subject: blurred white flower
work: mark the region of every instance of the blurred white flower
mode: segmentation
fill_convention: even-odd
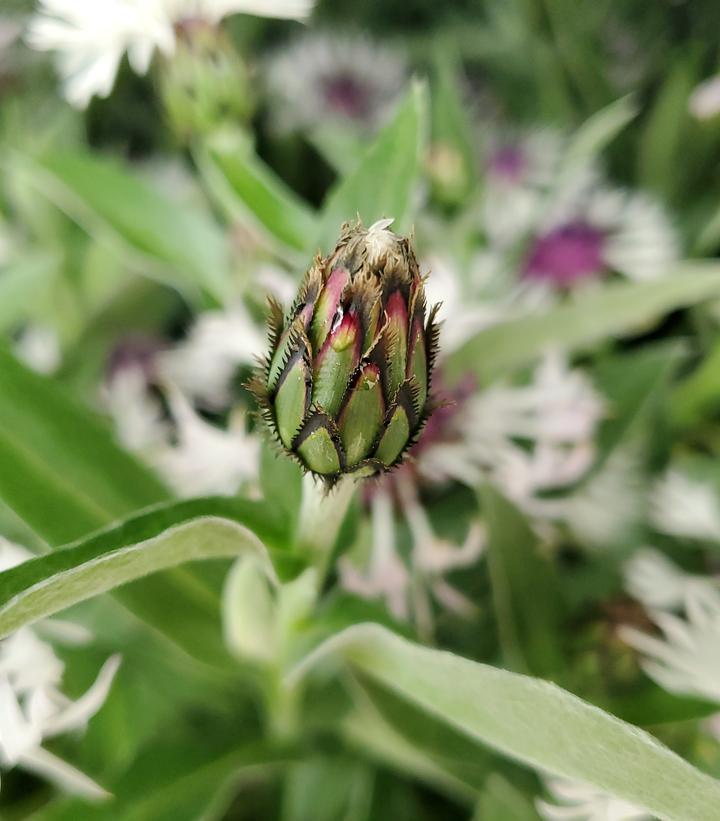
[[[629,595],[638,600],[649,610],[674,610],[680,608],[687,599],[693,596],[695,589],[712,588],[714,583],[708,578],[688,574],[681,570],[661,552],[653,548],[647,547],[637,552],[626,564],[624,570],[624,585]]]
[[[650,496],[650,522],[659,532],[678,537],[684,538],[720,541],[720,502],[716,491],[710,483],[697,480],[676,469],[670,469],[656,483]]]
[[[597,788],[575,780],[545,776],[544,781],[546,788],[556,803],[550,803],[539,798],[536,802],[536,808],[541,817],[547,821],[644,821],[652,819],[652,815],[647,811],[624,800],[609,795]]]
[[[238,411],[232,412],[227,428],[221,428],[206,421],[197,414],[187,397],[176,384],[167,381],[158,383],[151,365],[131,361],[119,364],[111,373],[103,388],[104,403],[113,420],[118,440],[156,470],[179,495],[185,497],[214,494],[233,495],[243,483],[255,480],[258,476],[260,443],[257,437],[246,431],[245,413]]]
[[[137,452],[150,451],[159,444],[167,440],[170,434],[170,426],[159,398],[151,393],[148,387],[148,378],[145,369],[138,362],[117,368],[109,377],[102,389],[104,404],[113,420],[118,441],[127,449]]]
[[[120,62],[126,52],[133,70],[141,74],[147,72],[155,50],[170,56],[175,50],[177,28],[187,21],[201,20],[211,25],[232,14],[244,13],[268,17],[303,19],[312,11],[314,0],[39,0],[39,9],[29,24],[26,36],[28,44],[38,50],[55,52],[58,70],[63,79],[64,93],[70,104],[83,109],[93,96],[107,97],[113,86]]]
[[[661,205],[645,195],[605,187],[589,180],[587,185],[580,185],[572,192],[562,191],[543,204],[542,218],[536,229],[523,265],[523,275],[531,280],[566,287],[596,277],[604,272],[615,271],[634,280],[647,280],[667,275],[678,256],[678,243],[675,231]]]
[[[266,341],[263,333],[241,303],[222,311],[210,311],[199,315],[185,339],[173,348],[158,354],[156,365],[160,379],[175,384],[189,397],[212,409],[217,409],[227,406],[231,399],[231,382],[240,366],[252,364],[266,351]]]
[[[227,429],[220,428],[205,421],[195,412],[185,396],[174,386],[168,386],[167,395],[170,413],[175,426],[175,441],[166,443],[150,451],[146,457],[180,496],[187,497],[206,495],[233,495],[243,483],[257,479],[259,468],[260,444],[258,437],[247,432],[244,412],[236,412],[232,415]]]
[[[22,26],[18,19],[6,16],[0,16],[0,66],[2,66],[6,51],[18,40],[22,33]]]
[[[320,126],[325,129],[333,125],[346,125],[373,130],[387,118],[406,82],[407,70],[405,63],[396,50],[378,45],[364,35],[345,35],[312,33],[278,50],[267,66],[266,83],[270,97],[275,101],[272,113],[278,131],[313,130]]]
[[[341,559],[339,565],[341,584],[346,590],[365,598],[383,598],[392,614],[399,620],[413,618],[421,635],[427,636],[432,633],[433,619],[429,594],[448,610],[464,616],[473,615],[476,606],[445,580],[444,575],[453,570],[470,566],[477,562],[484,550],[485,534],[478,522],[471,522],[463,544],[457,545],[437,535],[409,477],[405,474],[399,476],[393,486],[397,489],[400,509],[408,524],[412,541],[408,566],[398,555],[394,504],[388,485],[381,484],[374,488],[370,500],[371,522],[370,554],[366,569],[361,569],[354,560],[347,556]]]
[[[521,238],[535,225],[542,212],[543,204],[550,188],[558,177],[566,141],[559,133],[551,130],[537,130],[518,137],[498,136],[491,139],[485,167],[486,184],[482,208],[483,225],[492,246],[507,247]]]
[[[514,139],[495,140],[488,154],[482,220],[491,247],[514,252],[526,248],[519,272],[528,282],[559,288],[569,287],[609,272],[616,272],[635,280],[645,280],[665,275],[678,257],[677,233],[660,203],[643,194],[612,188],[606,182],[594,156],[578,162],[574,157],[568,137],[549,131],[536,131]]]
[[[417,454],[418,471],[430,480],[439,481],[451,479],[475,486],[483,479],[491,478],[517,504],[523,507],[531,503],[536,493],[574,483],[586,473],[595,458],[594,437],[597,426],[604,413],[604,403],[582,371],[570,369],[560,353],[549,353],[542,360],[529,384],[522,386],[497,385],[458,403],[457,411],[450,420],[452,433],[447,431],[424,444]],[[517,440],[530,440],[532,448],[523,447]]]
[[[61,349],[59,337],[56,331],[48,326],[36,323],[30,323],[24,327],[13,346],[15,355],[29,367],[40,373],[51,374],[59,367],[61,360]]]
[[[46,750],[41,746],[44,740],[63,733],[84,729],[88,721],[103,705],[120,663],[119,655],[110,657],[102,667],[93,685],[77,701],[71,701],[59,690],[65,667],[49,644],[39,638],[35,630],[25,627],[0,641],[0,769],[23,768],[55,783],[64,790],[94,799],[107,797],[106,791],[84,774]],[[5,570],[31,558],[31,554],[20,547],[0,537],[0,570]],[[58,632],[76,638],[76,634],[61,628]]]
[[[367,599],[383,598],[390,612],[400,621],[408,618],[408,604],[407,597],[410,575],[405,565],[396,553],[395,518],[392,498],[388,493],[380,492],[372,495],[370,502],[371,526],[371,551],[367,568],[363,570],[347,555],[340,559],[338,567],[341,585],[350,592]]]
[[[430,272],[425,285],[428,304],[440,304],[438,319],[441,323],[441,341],[440,350],[446,355],[461,346],[465,341],[485,327],[489,326],[507,317],[507,311],[502,299],[470,299],[468,293],[469,289],[455,264],[448,256],[435,253],[426,257],[423,261],[423,269]],[[478,264],[467,278],[477,287],[478,281],[492,266],[491,260],[485,260],[486,265]]]
[[[535,499],[523,505],[526,512],[539,519],[564,523],[579,541],[590,548],[599,549],[617,546],[641,520],[645,509],[644,480],[640,467],[640,462],[632,448],[615,450],[597,472],[590,475],[580,486],[561,498]]]
[[[266,294],[274,296],[284,307],[289,308],[297,292],[297,282],[283,269],[266,263],[258,265],[253,272],[252,278],[255,284]]]
[[[553,304],[555,297],[551,289],[525,280],[518,281],[505,258],[494,249],[474,254],[464,271],[448,252],[432,252],[422,259],[422,269],[429,274],[426,283],[426,293],[429,304],[439,304],[441,355],[447,356],[480,331],[497,323],[530,315]]]
[[[646,673],[662,687],[673,693],[699,696],[720,703],[720,591],[710,583],[704,585],[698,583],[686,587],[683,605],[685,618],[660,609],[649,609],[649,616],[662,633],[662,639],[628,626],[620,628],[619,637],[642,655],[642,666]]]
[[[694,117],[700,120],[704,120],[712,118],[720,113],[720,75],[716,75],[704,81],[696,87],[690,97],[689,104],[689,110]]]

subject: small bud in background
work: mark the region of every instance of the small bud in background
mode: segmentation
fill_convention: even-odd
[[[247,67],[222,28],[200,19],[190,19],[176,25],[176,48],[173,54],[165,59],[160,74],[161,93],[170,125],[180,140],[185,143],[195,137],[213,132],[225,125],[235,125],[247,122],[252,114],[253,100]]]
[[[450,144],[443,142],[435,142],[428,151],[425,160],[425,165],[433,196],[441,204],[451,207],[460,204],[468,192],[468,181],[470,174],[462,153]]]
[[[328,257],[317,259],[306,275],[294,305],[287,317],[273,300],[269,317],[270,352],[261,372],[256,375],[250,386],[259,402],[268,425],[283,448],[301,462],[305,469],[333,484],[345,473],[377,474],[398,465],[431,412],[430,384],[437,343],[436,307],[427,312],[424,284],[410,241],[389,231],[390,220],[383,220],[366,229],[361,225],[344,225],[336,247]]]

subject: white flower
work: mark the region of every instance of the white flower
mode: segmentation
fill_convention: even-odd
[[[0,68],[6,55],[5,53],[18,39],[22,33],[22,26],[17,19],[5,16],[0,16]]]
[[[39,10],[31,21],[26,35],[28,43],[38,50],[55,52],[59,72],[63,78],[64,94],[70,103],[79,108],[85,107],[93,96],[107,96],[111,91],[121,59],[126,52],[133,70],[141,74],[147,72],[155,50],[169,56],[174,52],[176,44],[176,26],[186,20],[201,19],[215,25],[224,17],[236,13],[246,13],[269,17],[301,19],[310,14],[314,0],[39,0]]]
[[[616,189],[607,184],[594,156],[578,160],[572,152],[572,140],[553,132],[539,131],[528,134],[519,139],[496,142],[488,156],[482,220],[491,247],[509,253],[509,261],[516,267],[516,252],[527,249],[518,271],[527,282],[559,288],[573,286],[610,272],[616,272],[635,280],[647,280],[668,274],[679,253],[677,234],[661,204],[645,194]]]
[[[284,307],[290,307],[297,291],[297,282],[284,270],[269,264],[259,264],[253,272],[253,280],[263,293],[270,294],[276,298]]]
[[[519,137],[496,137],[492,139],[486,159],[486,185],[482,206],[482,222],[491,245],[503,248],[512,245],[535,225],[540,217],[547,193],[559,175],[566,141],[559,133],[549,130],[538,130]]]
[[[716,490],[708,483],[696,480],[677,469],[670,469],[656,484],[652,492],[650,502],[650,519],[652,524],[659,532],[678,537],[716,541],[720,540],[720,504]]]
[[[197,400],[207,407],[217,409],[227,406],[231,399],[231,382],[240,366],[254,363],[265,351],[266,343],[264,335],[253,321],[242,303],[223,311],[212,311],[201,314],[196,320],[186,339],[174,348],[160,353],[157,358],[157,368],[160,378],[176,385],[193,400]]]
[[[572,190],[564,190],[544,203],[542,218],[537,226],[523,265],[523,276],[532,281],[566,287],[587,281],[609,271],[615,271],[633,280],[647,280],[667,275],[678,256],[678,243],[674,229],[660,204],[645,195],[604,187],[592,179]]]
[[[176,427],[176,442],[165,444],[147,454],[146,458],[175,490],[179,495],[187,497],[216,494],[233,495],[243,483],[257,479],[259,467],[260,443],[257,437],[247,432],[244,413],[238,412],[232,415],[228,429],[223,429],[210,424],[197,415],[183,394],[175,386],[169,386],[167,395],[171,414]]]
[[[596,428],[604,412],[604,404],[584,374],[578,370],[571,370],[560,353],[549,353],[543,359],[529,384],[524,386],[498,385],[459,403],[457,414],[451,422],[455,435],[441,436],[421,449],[417,458],[418,470],[428,479],[438,481],[453,479],[474,486],[484,478],[492,478],[508,496],[521,506],[531,501],[536,492],[574,483],[585,474],[593,462],[595,453],[593,439]],[[531,440],[535,445],[530,449],[520,446],[518,439]]]
[[[696,583],[686,586],[684,604],[685,618],[659,609],[651,609],[648,613],[663,635],[662,639],[628,626],[619,629],[620,638],[642,654],[642,666],[646,673],[662,687],[673,693],[699,696],[720,703],[720,591],[710,583],[704,584]]]
[[[379,46],[364,36],[313,33],[304,36],[279,50],[268,64],[266,80],[269,96],[276,101],[272,113],[278,131],[312,130],[340,125],[373,130],[387,119],[405,84],[407,70],[403,59],[393,50]]]
[[[598,471],[590,475],[580,486],[564,497],[551,499],[535,499],[522,505],[526,511],[539,519],[563,522],[578,540],[589,547],[597,549],[616,546],[626,539],[633,526],[640,522],[645,508],[644,495],[644,483],[639,458],[632,447],[614,451]]]
[[[83,729],[90,718],[100,709],[106,698],[120,662],[119,656],[112,656],[102,667],[94,684],[76,701],[70,701],[60,690],[64,666],[48,643],[40,639],[35,629],[23,628],[0,642],[0,768],[9,769],[18,766],[51,780],[65,790],[95,799],[107,796],[106,792],[88,777],[42,747],[43,740],[63,733]],[[30,558],[32,554],[0,537],[0,570],[5,570]],[[55,623],[61,629],[54,631],[77,641],[78,633]]]
[[[637,552],[626,564],[624,570],[624,585],[628,593],[643,604],[648,610],[674,610],[680,608],[697,587],[703,588],[712,587],[711,581],[705,577],[690,575],[682,571],[662,553],[654,548],[646,547]]]
[[[552,777],[545,777],[543,782],[557,804],[538,799],[535,804],[538,812],[545,821],[648,821],[653,818],[649,812],[624,800],[609,795],[597,788],[574,780]]]
[[[694,117],[700,120],[705,120],[715,117],[720,111],[720,75],[716,75],[706,80],[696,87],[691,95],[689,102],[689,110]]]
[[[45,374],[51,374],[59,367],[61,360],[61,350],[59,336],[54,329],[44,325],[33,323],[27,325],[22,331],[14,344],[14,351],[18,358],[35,371]]]
[[[159,399],[148,391],[148,381],[146,371],[139,362],[118,367],[103,387],[103,400],[113,420],[118,441],[127,449],[137,452],[149,451],[167,440],[170,434],[170,427]]]
[[[444,575],[452,570],[473,565],[482,554],[485,544],[485,534],[478,522],[471,523],[463,543],[459,546],[437,536],[427,513],[421,504],[414,483],[400,471],[395,482],[401,509],[409,526],[412,542],[409,567],[398,556],[395,515],[392,495],[382,484],[374,490],[370,503],[371,517],[370,554],[366,570],[362,570],[346,555],[339,563],[341,583],[345,589],[364,598],[383,598],[392,614],[399,620],[409,620],[411,613],[421,635],[431,636],[433,621],[429,593],[448,610],[466,616],[473,615],[476,606],[445,580]]]
[[[395,546],[395,523],[392,499],[389,494],[381,492],[373,495],[370,503],[371,519],[371,553],[367,569],[364,573],[347,555],[341,558],[338,566],[342,586],[347,590],[363,598],[383,598],[392,614],[398,619],[403,620],[408,617],[407,593],[409,582],[409,572],[397,554]]]
[[[513,283],[508,288],[508,275],[499,256],[490,252],[479,254],[474,257],[465,276],[461,274],[458,266],[448,255],[434,252],[423,259],[423,269],[430,273],[426,281],[426,294],[429,304],[440,304],[438,315],[441,325],[440,349],[445,356],[460,347],[463,343],[483,329],[522,313],[530,312],[538,305],[528,301],[527,296],[535,297],[540,289],[533,289],[531,294],[525,283]]]

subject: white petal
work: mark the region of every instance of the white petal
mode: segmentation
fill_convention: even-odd
[[[50,737],[83,726],[104,704],[121,661],[121,656],[116,654],[112,656],[105,662],[92,686],[78,699],[70,704],[66,709],[52,718],[45,721],[43,728],[43,737]]]
[[[690,98],[689,107],[692,114],[698,119],[702,120],[711,118],[720,113],[720,74],[701,83],[693,92]]]
[[[203,0],[202,5],[206,11],[216,20],[234,13],[244,13],[264,17],[302,20],[308,17],[312,12],[315,4],[315,0]]]
[[[47,751],[40,746],[22,755],[19,763],[25,769],[50,780],[67,792],[93,800],[99,800],[111,797],[109,793],[89,777],[66,762]]]
[[[19,761],[23,754],[37,746],[41,743],[41,734],[38,728],[30,723],[23,713],[16,694],[5,676],[0,676],[0,762],[6,766],[12,766]]]

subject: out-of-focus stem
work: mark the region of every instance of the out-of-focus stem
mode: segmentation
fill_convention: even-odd
[[[308,557],[312,565],[317,569],[320,580],[324,577],[328,560],[355,490],[355,479],[350,476],[343,477],[332,490],[328,491],[322,483],[317,481],[307,473],[303,479],[303,493],[296,538],[297,549]]]

